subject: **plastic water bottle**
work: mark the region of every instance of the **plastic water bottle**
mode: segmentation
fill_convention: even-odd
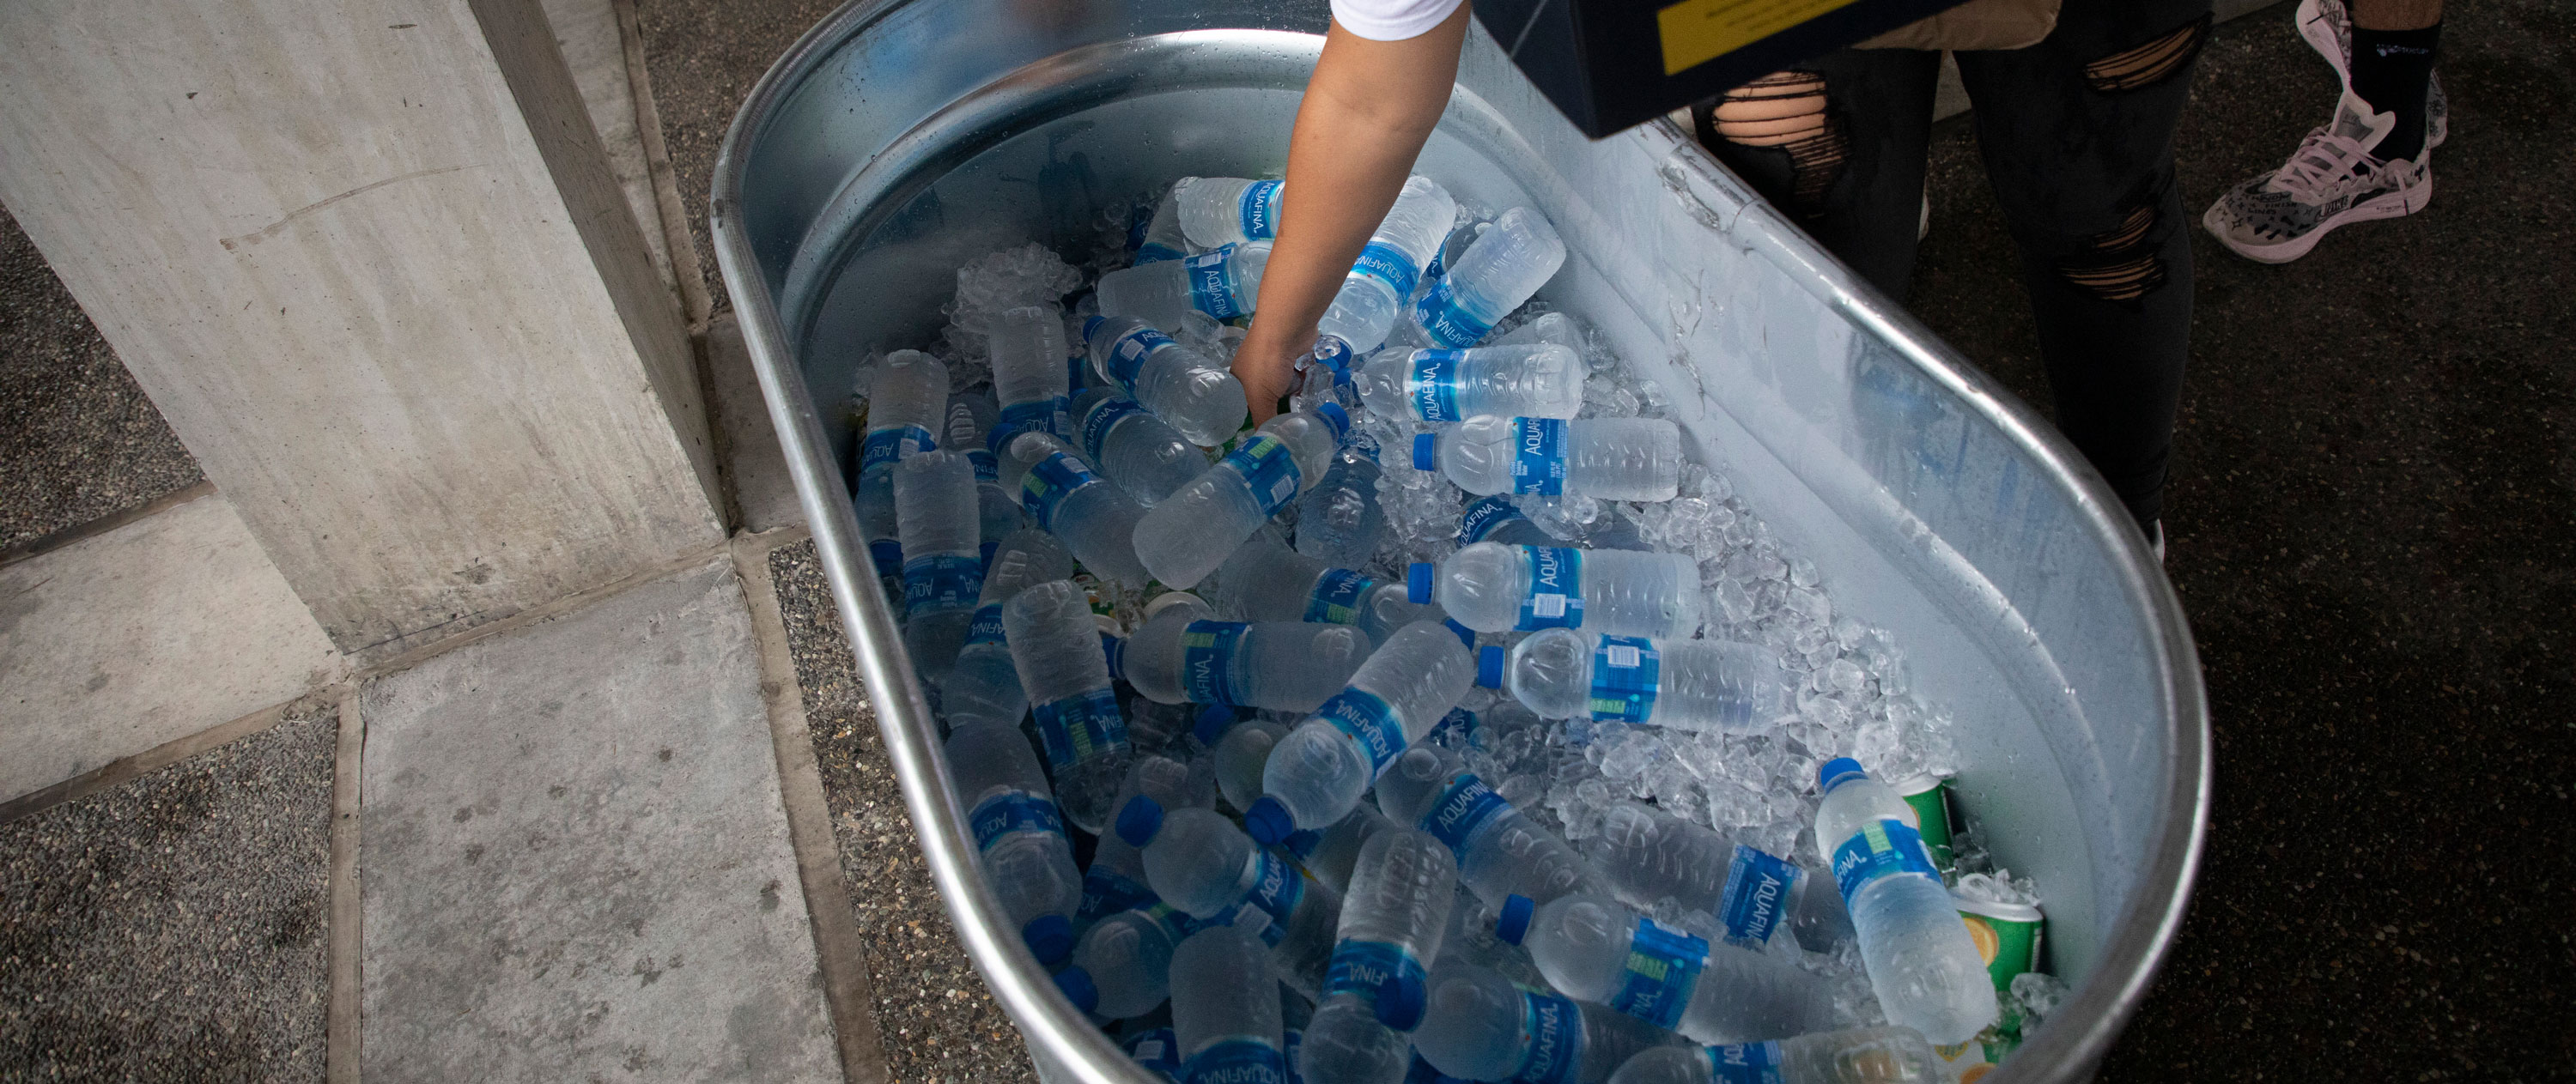
[[[1418,603],[1437,600],[1450,617],[1476,632],[1531,631],[1552,627],[1581,628],[1600,635],[1633,636],[1678,640],[1691,637],[1702,622],[1702,595],[1697,564],[1687,554],[1504,545],[1488,542],[1464,547],[1434,567],[1420,562],[1409,567],[1409,598]]]
[[[1012,921],[1020,923],[1024,941],[1042,964],[1052,966],[1065,958],[1074,945],[1070,917],[1080,902],[1081,885],[1064,827],[1044,775],[1017,727],[1006,723],[975,723],[953,730],[946,744],[947,756],[988,876]]]
[[[1518,810],[1467,769],[1456,752],[1434,745],[1414,745],[1392,762],[1375,785],[1379,807],[1392,820],[1417,827],[1448,844],[1459,860],[1461,882],[1488,905],[1499,908],[1514,894],[1544,903],[1570,893],[1598,876],[1562,839]]]
[[[1778,957],[1731,945],[1712,945],[1698,937],[1666,927],[1605,896],[1576,893],[1531,910],[1525,897],[1506,905],[1501,925],[1505,940],[1520,939],[1551,986],[1573,998],[1604,1005],[1701,1042],[1741,1042],[1804,1034],[1832,1026],[1836,1019],[1831,988],[1824,980]]]
[[[1417,470],[1438,471],[1469,494],[1484,496],[1506,493],[1590,497],[1601,500],[1662,502],[1677,496],[1682,462],[1679,428],[1670,420],[1647,418],[1602,418],[1575,420],[1480,415],[1454,426],[1414,437],[1412,461]]]
[[[1149,508],[1206,470],[1209,463],[1203,452],[1172,427],[1133,400],[1105,389],[1087,390],[1077,404],[1076,433],[1084,454],[1113,482],[1122,487],[1140,506]]]
[[[1175,950],[1171,970],[1173,1028],[1182,1059],[1180,1084],[1286,1084],[1281,1008],[1274,968],[1262,944],[1246,930],[1217,925],[1192,934]]]
[[[1176,183],[1167,202],[1176,208],[1180,230],[1190,243],[1205,248],[1276,237],[1283,181],[1188,177]]]
[[[1288,733],[1288,727],[1265,719],[1253,719],[1236,723],[1224,731],[1214,745],[1214,761],[1220,792],[1230,806],[1238,810],[1249,808],[1262,794],[1262,781],[1267,761],[1278,741]]]
[[[1819,850],[1831,865],[1852,919],[1865,968],[1890,1023],[1913,1028],[1936,1045],[1963,1043],[1999,1017],[1991,977],[1919,834],[1916,813],[1891,787],[1869,778],[1855,760],[1837,757],[1819,767],[1823,796],[1814,828]]]
[[[1341,406],[1327,401],[1313,410],[1281,414],[1264,423],[1251,437],[1195,479],[1156,505],[1136,527],[1135,548],[1145,568],[1164,584],[1185,589],[1198,583],[1288,502],[1320,479],[1351,424]]]
[[[1648,1050],[1633,1057],[1609,1078],[1609,1084],[1734,1084],[1739,1081],[1775,1081],[1779,1084],[1938,1084],[1948,1078],[1925,1038],[1908,1027],[1877,1027],[1828,1032],[1766,1042]]]
[[[1604,1084],[1618,1067],[1645,1050],[1684,1044],[1682,1037],[1634,1017],[1545,990],[1525,990],[1492,969],[1449,963],[1434,972],[1425,1023],[1413,1036],[1417,1051],[1444,1075],[1472,1081],[1513,1081],[1531,1084]]]
[[[1344,686],[1372,648],[1367,636],[1351,626],[1301,622],[1229,622],[1213,620],[1211,611],[1197,597],[1184,595],[1168,603],[1158,598],[1153,614],[1125,645],[1124,674],[1139,694],[1156,701],[1238,705],[1298,712],[1312,711]]]
[[[1053,975],[1058,988],[1082,1011],[1121,1020],[1149,1012],[1168,998],[1171,960],[1178,945],[1197,925],[1167,905],[1155,904],[1116,912],[1088,926],[1070,956],[1071,964]]]
[[[1435,606],[1410,602],[1404,584],[1380,581],[1346,567],[1336,567],[1288,549],[1267,529],[1255,533],[1198,590],[1219,611],[1253,621],[1300,621],[1355,625],[1377,644],[1405,625],[1418,620],[1442,621],[1446,616]]]
[[[1307,873],[1321,883],[1347,893],[1362,850],[1368,841],[1380,832],[1395,827],[1371,802],[1359,803],[1340,821],[1318,832],[1299,834],[1290,838],[1302,842],[1297,859]]]
[[[1130,1020],[1120,1030],[1120,1047],[1132,1059],[1145,1068],[1176,1084],[1181,1066],[1176,1053],[1177,1042],[1166,1013],[1159,1012],[1144,1020]]]
[[[1456,205],[1452,197],[1437,184],[1419,175],[1408,178],[1389,212],[1370,238],[1318,325],[1319,334],[1339,339],[1356,357],[1374,350],[1386,340],[1426,265],[1456,220]]]
[[[989,435],[997,424],[997,410],[989,394],[958,395],[950,401],[942,443],[943,449],[960,450],[972,467],[976,485],[979,531],[979,560],[988,568],[1001,539],[1021,527],[1024,518],[1015,492],[1000,483],[998,458],[987,446]]]
[[[1528,300],[1559,270],[1566,256],[1566,248],[1546,218],[1527,206],[1508,209],[1472,243],[1434,287],[1414,306],[1413,315],[1434,343],[1451,349],[1470,346],[1484,338],[1498,321]]]
[[[1339,894],[1304,877],[1286,857],[1271,849],[1259,847],[1227,818],[1212,811],[1192,809],[1171,812],[1144,853],[1150,886],[1167,904],[1204,922],[1222,921],[1253,932],[1270,948],[1282,980],[1310,997],[1320,993],[1335,940],[1341,906]]]
[[[1028,710],[1028,701],[1005,638],[1003,606],[1031,584],[1068,579],[1073,573],[1073,559],[1053,537],[1041,531],[1023,528],[1002,538],[987,569],[965,641],[941,686],[943,711],[953,727],[966,720],[1016,723]]]
[[[1556,627],[1536,632],[1511,648],[1506,661],[1502,647],[1484,649],[1494,659],[1479,659],[1482,672],[1501,675],[1503,688],[1541,719],[1587,718],[1653,725],[1694,732],[1748,732],[1768,724],[1787,709],[1788,679],[1776,653],[1762,646],[1717,640],[1673,640],[1597,635]]]
[[[948,397],[948,376],[943,363],[920,351],[895,351],[877,364],[868,398],[868,429],[860,446],[854,493],[855,512],[880,578],[900,582],[902,560],[893,494],[892,466],[902,458],[938,447],[934,430],[942,424]]]
[[[1456,894],[1455,861],[1444,845],[1419,831],[1398,828],[1376,834],[1363,849],[1345,905],[1321,1001],[1304,1036],[1300,1073],[1315,1080],[1389,1084],[1402,1082],[1413,1059],[1407,1033],[1420,1024],[1426,1004],[1427,964],[1436,958]]]
[[[1063,812],[1073,824],[1095,834],[1103,829],[1130,757],[1125,728],[1085,592],[1068,580],[1058,580],[1029,586],[1004,605],[1002,624],[1020,682],[1032,705],[1034,723],[1046,751]]]
[[[1180,224],[1178,201],[1168,196],[1155,206],[1152,214],[1137,224],[1143,228],[1134,237],[1131,266],[1180,259],[1188,255],[1188,242]]]
[[[1118,912],[1151,906],[1161,901],[1150,889],[1141,851],[1158,833],[1163,819],[1171,810],[1212,807],[1216,796],[1212,765],[1204,760],[1185,762],[1158,755],[1137,755],[1132,762],[1113,803],[1112,831],[1100,834],[1090,867],[1084,872],[1083,903],[1074,918],[1078,929]]]
[[[1096,287],[1102,314],[1113,317],[1126,316],[1139,318],[1168,334],[1177,333],[1188,314],[1195,311],[1220,321],[1255,312],[1260,280],[1272,247],[1267,240],[1245,244],[1230,244],[1184,259],[1137,265],[1102,275]]]
[[[1786,932],[1848,930],[1850,921],[1830,880],[1813,877],[1791,860],[1734,842],[1725,834],[1640,802],[1618,801],[1602,808],[1597,829],[1577,845],[1621,901],[1645,911],[1673,905],[1702,922],[1724,942],[1748,948],[1765,948]],[[1836,938],[1809,947],[1823,952]]]
[[[1349,684],[1275,747],[1264,770],[1264,796],[1245,811],[1245,826],[1256,840],[1277,844],[1295,830],[1327,828],[1350,813],[1389,762],[1428,733],[1470,689],[1475,666],[1459,638],[1444,625],[1419,620],[1396,631],[1353,674]]]
[[[1011,458],[1030,464],[1019,484],[1022,505],[1039,527],[1055,535],[1082,566],[1095,575],[1141,589],[1150,577],[1134,552],[1132,538],[1145,513],[1124,490],[1098,476],[1072,447],[1048,433],[1030,432],[1016,436],[1009,447]]]
[[[1314,1007],[1310,1001],[1283,982],[1280,987],[1283,1025],[1283,1050],[1288,1084],[1303,1084],[1304,1079],[1298,1068],[1300,1060],[1303,1036],[1311,1021]]]
[[[1632,522],[1622,515],[1605,512],[1578,534],[1579,542],[1557,537],[1528,518],[1514,502],[1514,498],[1500,495],[1477,499],[1463,511],[1456,541],[1462,547],[1481,542],[1494,542],[1509,546],[1561,547],[1571,544],[1586,550],[1624,550],[1644,552],[1653,549],[1640,536]]]
[[[1165,421],[1194,444],[1213,447],[1241,428],[1246,416],[1246,399],[1240,383],[1224,366],[1178,344],[1147,321],[1127,316],[1094,316],[1085,321],[1082,336],[1095,373]]]
[[[1382,470],[1372,457],[1345,453],[1335,458],[1321,480],[1300,498],[1295,547],[1298,553],[1336,567],[1355,568],[1365,564],[1374,556],[1386,528],[1386,518],[1377,492]]]
[[[1369,409],[1383,416],[1434,422],[1460,422],[1480,415],[1573,419],[1582,409],[1587,372],[1578,353],[1554,343],[1475,348],[1382,352],[1354,377],[1355,388]]]
[[[1052,306],[1034,306],[1005,310],[995,319],[989,336],[994,393],[1000,408],[998,423],[989,439],[988,450],[997,450],[1020,432],[1038,430],[1064,437],[1072,433],[1066,415],[1070,395],[1063,359],[1067,353],[1062,314]]]
[[[905,554],[904,636],[907,648],[921,677],[934,683],[944,682],[969,633],[983,577],[976,485],[971,461],[958,452],[932,451],[903,460],[892,469],[901,543]]]

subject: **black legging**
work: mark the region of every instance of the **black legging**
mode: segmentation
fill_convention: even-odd
[[[2061,429],[2105,477],[2143,527],[2158,518],[2188,345],[2193,265],[2170,147],[2196,55],[2209,27],[2210,0],[2065,0],[2055,31],[2029,49],[1955,54],[1970,97],[1986,169],[2018,247]],[[1832,251],[1892,297],[1905,298],[1914,262],[1939,54],[1909,50],[1844,50],[1738,90],[1695,111],[1702,143]],[[1784,119],[1747,123],[1746,110]]]

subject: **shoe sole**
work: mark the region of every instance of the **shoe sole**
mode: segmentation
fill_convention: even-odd
[[[2335,72],[2342,87],[2349,90],[2350,82],[2346,45],[2335,36],[2332,25],[2324,16],[2315,0],[2300,0],[2293,15],[2300,36]],[[2438,114],[2431,111],[2428,103],[2425,145],[2428,149],[2439,147],[2448,140],[2447,107]],[[2437,70],[2429,76],[2428,95],[2443,98]]]
[[[2220,220],[2219,212],[2224,202],[2214,203],[2203,215],[2203,228],[2227,248],[2248,259],[2267,264],[2281,264],[2294,261],[2308,254],[2323,237],[2343,225],[2402,217],[2418,212],[2428,205],[2432,194],[2432,180],[2428,175],[2423,182],[2411,190],[2387,194],[2355,205],[2331,217],[2305,234],[2267,245],[2243,243],[2229,236]]]

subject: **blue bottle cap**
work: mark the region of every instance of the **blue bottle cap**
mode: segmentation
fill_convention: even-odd
[[[1257,842],[1266,845],[1278,845],[1296,831],[1292,816],[1282,803],[1270,796],[1265,795],[1253,803],[1244,813],[1244,825],[1248,834]]]
[[[1490,689],[1498,689],[1502,687],[1506,658],[1506,650],[1498,646],[1487,646],[1477,652],[1477,662],[1476,685]]]
[[[1074,946],[1073,930],[1069,919],[1059,914],[1046,914],[1033,919],[1024,926],[1023,939],[1041,964],[1052,967],[1069,956]]]
[[[1086,344],[1092,339],[1100,326],[1105,323],[1105,317],[1100,315],[1093,315],[1085,319],[1082,330],[1082,336]]]
[[[1114,829],[1118,837],[1130,845],[1141,848],[1148,844],[1159,831],[1166,812],[1157,800],[1145,795],[1133,796],[1121,809],[1114,820]]]
[[[1053,975],[1056,985],[1075,1006],[1087,1015],[1097,1010],[1099,994],[1095,982],[1084,968],[1077,966],[1066,969]]]
[[[1103,631],[1099,633],[1104,657],[1110,677],[1114,680],[1124,680],[1123,671],[1123,658],[1126,642],[1124,638]]]
[[[1282,847],[1301,861],[1311,856],[1323,840],[1323,830],[1310,829],[1290,833],[1282,843]]]
[[[1424,978],[1419,972],[1407,972],[1397,976],[1389,986],[1381,987],[1375,1007],[1375,1015],[1381,1023],[1398,1032],[1409,1032],[1421,1024],[1427,1001]]]
[[[1351,426],[1351,422],[1346,411],[1340,404],[1328,400],[1317,405],[1314,412],[1332,427],[1337,443],[1346,438]]]
[[[1865,771],[1857,761],[1848,757],[1837,757],[1823,763],[1819,768],[1820,789],[1828,793],[1841,782],[1850,777],[1866,777]]]
[[[1407,598],[1409,602],[1417,605],[1430,603],[1433,599],[1433,578],[1436,566],[1426,562],[1413,562],[1407,568]]]
[[[1497,938],[1514,945],[1521,944],[1534,914],[1535,906],[1533,899],[1523,895],[1514,894],[1509,896],[1501,910],[1496,931]]]
[[[1443,618],[1443,624],[1463,641],[1465,645],[1472,650],[1475,646],[1476,632],[1452,618]]]
[[[1432,471],[1437,470],[1436,434],[1425,433],[1414,436],[1412,450],[1412,464],[1418,471]]]
[[[1213,746],[1220,736],[1238,720],[1235,710],[1231,705],[1213,704],[1202,710],[1193,723],[1191,733],[1193,737],[1203,745]]]

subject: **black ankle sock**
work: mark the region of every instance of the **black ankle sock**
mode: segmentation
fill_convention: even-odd
[[[2396,113],[2397,125],[2371,153],[2383,161],[2417,157],[2425,140],[2429,83],[2438,48],[2440,23],[2422,29],[2397,31],[2371,30],[2355,26],[2352,31],[2351,81],[2353,91],[2377,111]]]

